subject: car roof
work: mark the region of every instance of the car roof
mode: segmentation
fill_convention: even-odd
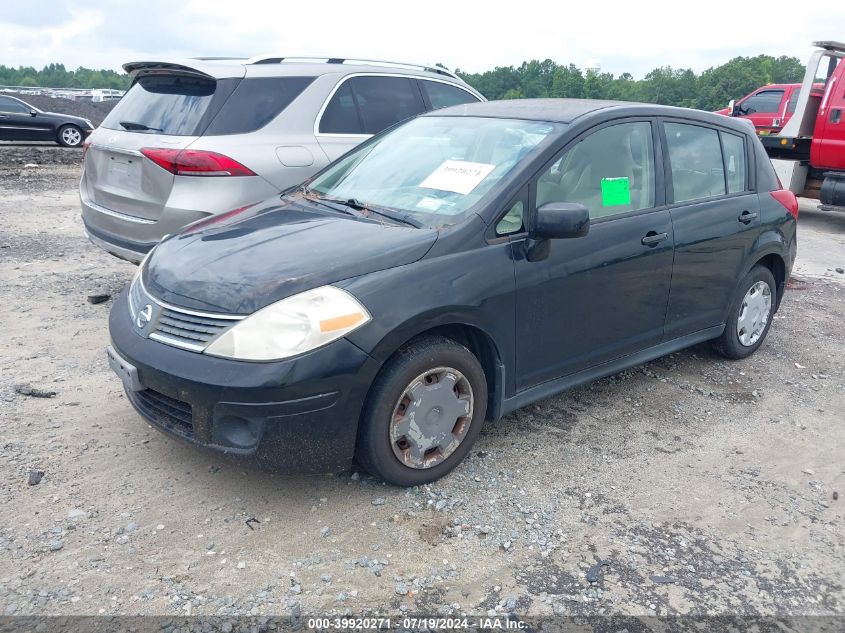
[[[391,74],[411,75],[446,81],[466,85],[461,79],[449,71],[432,66],[385,61],[332,58],[270,57],[265,56],[256,58],[213,57],[201,58],[153,59],[125,63],[122,68],[133,77],[141,73],[171,70],[199,74],[216,79],[235,78],[247,76],[318,76],[328,74],[339,74],[346,75],[360,73]]]
[[[604,118],[627,116],[659,116],[697,119],[707,123],[716,124],[747,132],[744,125],[740,125],[735,119],[700,110],[670,106],[634,102],[581,99],[562,99],[519,99],[468,103],[429,112],[422,116],[470,116],[494,118],[506,118],[570,124],[583,118]]]

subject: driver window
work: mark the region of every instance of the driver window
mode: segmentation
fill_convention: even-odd
[[[631,122],[606,127],[586,137],[568,150],[538,178],[536,206],[551,202],[568,202],[581,203],[589,209],[591,220],[653,207],[655,203],[655,176],[651,124],[647,122]]]

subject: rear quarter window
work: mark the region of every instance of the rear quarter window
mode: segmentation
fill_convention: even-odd
[[[450,106],[479,101],[479,99],[467,91],[458,87],[445,83],[426,80],[419,80],[431,105],[432,110]]]
[[[248,133],[262,128],[275,118],[297,98],[313,81],[315,77],[267,77],[265,78],[249,78],[242,80],[214,118],[204,134],[209,135],[224,135]]]

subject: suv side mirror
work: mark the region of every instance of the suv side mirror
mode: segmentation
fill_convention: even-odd
[[[30,110],[30,115],[31,117],[35,117],[37,115],[37,111],[33,109],[34,110]]]
[[[583,237],[588,234],[590,219],[588,209],[581,203],[551,202],[541,205],[535,212],[530,233],[531,237],[536,240],[571,238]]]

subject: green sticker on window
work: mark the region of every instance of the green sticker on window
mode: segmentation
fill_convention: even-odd
[[[606,207],[628,205],[631,203],[629,177],[619,177],[617,178],[602,178],[601,183],[602,204]]]

